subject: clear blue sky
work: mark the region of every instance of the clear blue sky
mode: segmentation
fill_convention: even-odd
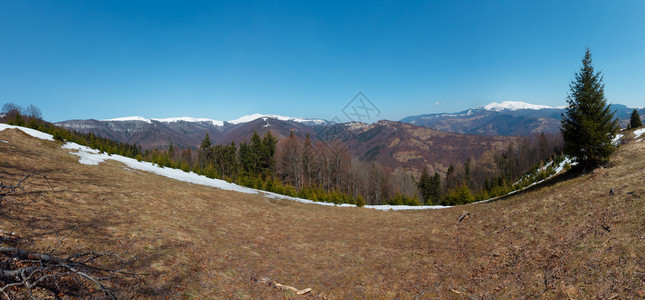
[[[336,116],[343,120],[342,108],[358,92],[363,91],[381,111],[380,119],[398,120],[406,116],[426,113],[458,111],[496,101],[517,100],[546,105],[564,105],[569,83],[580,66],[586,46],[591,49],[596,69],[604,73],[608,102],[637,106],[645,106],[645,1],[352,1],[198,1],[0,1],[0,103],[11,102],[25,106],[32,103],[40,107],[46,119],[53,121],[82,118],[100,119],[136,115],[156,118],[187,116],[227,120],[255,112],[330,119]]]

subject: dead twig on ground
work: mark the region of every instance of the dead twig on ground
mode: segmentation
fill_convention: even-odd
[[[267,284],[272,287],[278,289],[285,291],[291,291],[295,293],[297,294],[295,295],[302,295],[310,293],[312,290],[311,288],[307,288],[302,290],[300,290],[292,286],[290,286],[278,283],[277,282],[266,277],[262,277],[256,280],[258,283]]]

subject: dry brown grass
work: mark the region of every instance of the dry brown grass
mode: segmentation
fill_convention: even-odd
[[[645,298],[645,143],[625,144],[610,166],[573,179],[554,181],[541,188],[500,201],[438,210],[398,212],[384,212],[363,208],[336,208],[271,199],[184,183],[144,172],[129,170],[112,161],[95,166],[81,165],[57,143],[37,140],[15,130],[0,131],[0,138],[10,143],[0,143],[0,179],[9,184],[32,170],[47,174],[56,192],[51,192],[44,181],[33,179],[27,187],[37,201],[22,197],[3,205],[0,229],[17,232],[29,247],[36,249],[52,245],[69,228],[78,228],[66,242],[64,250],[89,248],[121,253],[137,260],[131,267],[138,273],[147,273],[136,280],[127,280],[125,294],[131,297],[172,298],[289,298],[297,296],[254,281],[262,276],[301,289],[312,287],[314,292],[304,297],[351,298],[491,298],[541,297],[550,298]],[[474,216],[456,225],[456,218],[466,209]],[[617,195],[608,195],[612,186]]]

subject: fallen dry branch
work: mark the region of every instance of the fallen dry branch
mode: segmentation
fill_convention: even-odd
[[[261,277],[260,279],[256,279],[258,283],[267,284],[272,287],[278,289],[285,291],[289,291],[293,292],[297,295],[304,295],[309,293],[313,290],[310,288],[305,288],[307,289],[300,290],[292,286],[285,285],[278,283],[277,282],[266,277]]]
[[[470,212],[466,211],[464,212],[463,212],[460,216],[457,221],[457,224],[461,222],[465,219],[470,219],[471,217],[471,216]]]
[[[109,253],[103,253],[89,252],[71,255],[64,258],[42,253],[26,251],[15,247],[0,247],[0,256],[2,260],[2,267],[0,271],[0,281],[5,284],[0,287],[0,291],[7,299],[11,299],[9,292],[13,294],[23,288],[31,296],[35,288],[40,288],[48,291],[56,296],[62,294],[74,297],[85,296],[100,293],[106,298],[112,299],[116,298],[104,284],[118,275],[131,275],[123,270],[112,270],[92,265],[97,259],[107,257],[114,257],[120,260],[116,255]]]

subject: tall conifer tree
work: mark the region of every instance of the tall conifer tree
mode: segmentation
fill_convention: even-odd
[[[604,87],[603,78],[600,72],[595,72],[592,63],[590,50],[587,48],[580,71],[575,76],[575,80],[570,83],[570,92],[567,98],[568,107],[562,117],[561,131],[564,139],[564,153],[570,155],[584,168],[597,166],[608,161],[611,155],[615,152],[616,148],[612,141],[619,128],[618,122],[606,101],[604,94]]]
[[[643,126],[640,116],[637,110],[638,109],[634,109],[631,115],[630,124],[629,128],[637,128]]]

